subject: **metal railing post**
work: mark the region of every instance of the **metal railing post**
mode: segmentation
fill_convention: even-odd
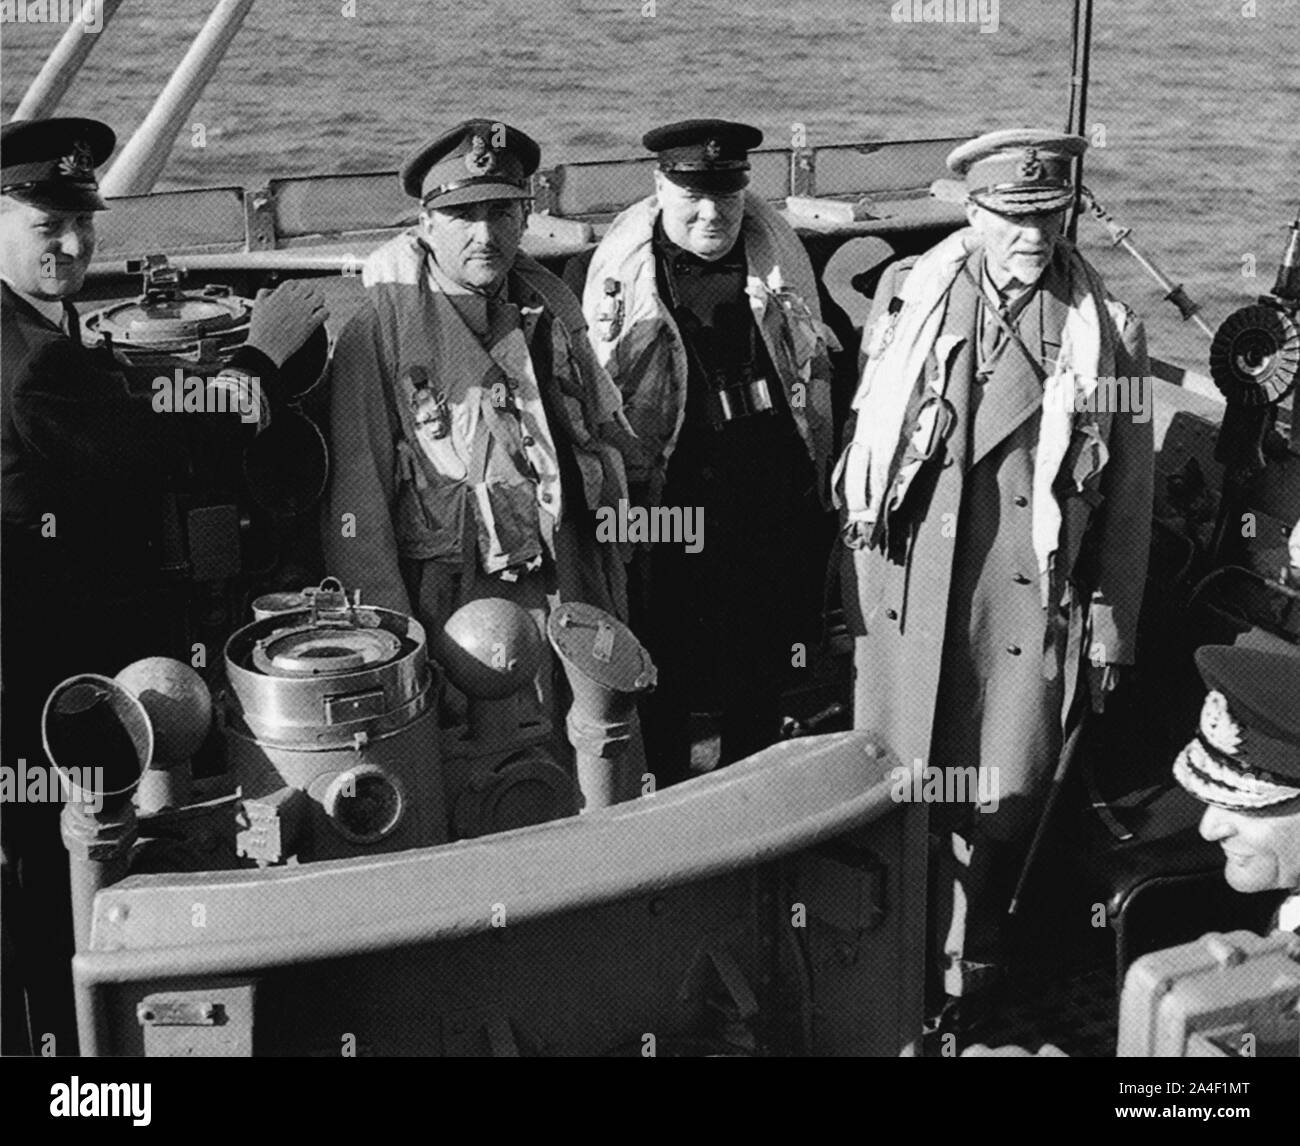
[[[220,0],[211,15],[168,81],[143,122],[123,149],[101,184],[101,193],[108,197],[142,194],[149,192],[165,166],[176,136],[216,69],[254,0]]]
[[[12,118],[18,120],[45,118],[52,114],[93,48],[106,29],[122,0],[102,0],[98,30],[89,32],[85,20],[73,20],[29,87]]]

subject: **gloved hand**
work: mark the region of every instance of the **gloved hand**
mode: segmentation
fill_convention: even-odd
[[[273,291],[259,290],[253,309],[247,345],[262,352],[279,368],[327,320],[328,313],[323,296],[308,284],[298,281],[288,281],[281,284]]]

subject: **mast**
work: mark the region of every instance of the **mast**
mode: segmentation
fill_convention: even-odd
[[[168,81],[143,122],[122,150],[101,184],[101,193],[107,197],[143,194],[150,190],[165,166],[175,138],[217,67],[255,0],[219,0],[211,15]]]
[[[1072,68],[1067,133],[1085,135],[1091,47],[1093,0],[1075,0],[1072,33]],[[1083,156],[1076,156],[1071,163],[1075,197],[1067,220],[1067,235],[1072,243],[1076,239],[1077,223],[1081,208]]]
[[[14,121],[48,117],[52,114],[91,51],[103,34],[122,0],[102,0],[99,29],[94,32],[88,31],[84,21],[74,19],[28,89],[12,117]]]

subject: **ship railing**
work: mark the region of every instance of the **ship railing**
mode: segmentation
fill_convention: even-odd
[[[118,197],[99,221],[98,263],[106,264],[163,250],[170,254],[251,253],[377,241],[413,222],[419,209],[401,190],[395,171],[274,178],[261,188],[218,187]],[[802,231],[850,236],[913,230],[949,230],[961,223],[961,209],[930,197],[929,185],[945,175],[944,157],[963,137],[937,139],[868,141],[818,147],[761,150],[752,154],[751,189],[772,203],[788,210],[788,218]],[[650,191],[653,159],[567,162],[535,174],[533,236],[550,253],[576,252],[591,244],[615,214]]]

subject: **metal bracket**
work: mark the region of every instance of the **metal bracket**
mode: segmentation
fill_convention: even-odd
[[[815,181],[816,159],[814,148],[792,148],[790,166],[790,195],[796,197],[812,197],[815,193]]]
[[[244,200],[246,247],[247,251],[264,250],[275,250],[278,246],[278,239],[275,228],[274,215],[274,193],[269,187],[265,187],[245,193]]]
[[[298,789],[284,787],[272,793],[255,798],[244,798],[237,816],[236,849],[237,856],[254,860],[260,866],[282,863],[293,852],[307,815],[308,797]]]
[[[563,184],[564,172],[562,166],[536,172],[532,178],[533,204],[533,213],[547,215],[559,214],[559,198]]]
[[[170,991],[147,995],[136,1006],[136,1018],[143,1029],[145,1056],[150,1057],[251,1057],[253,1049],[253,1028],[255,981],[247,981],[208,985],[195,991]]]

